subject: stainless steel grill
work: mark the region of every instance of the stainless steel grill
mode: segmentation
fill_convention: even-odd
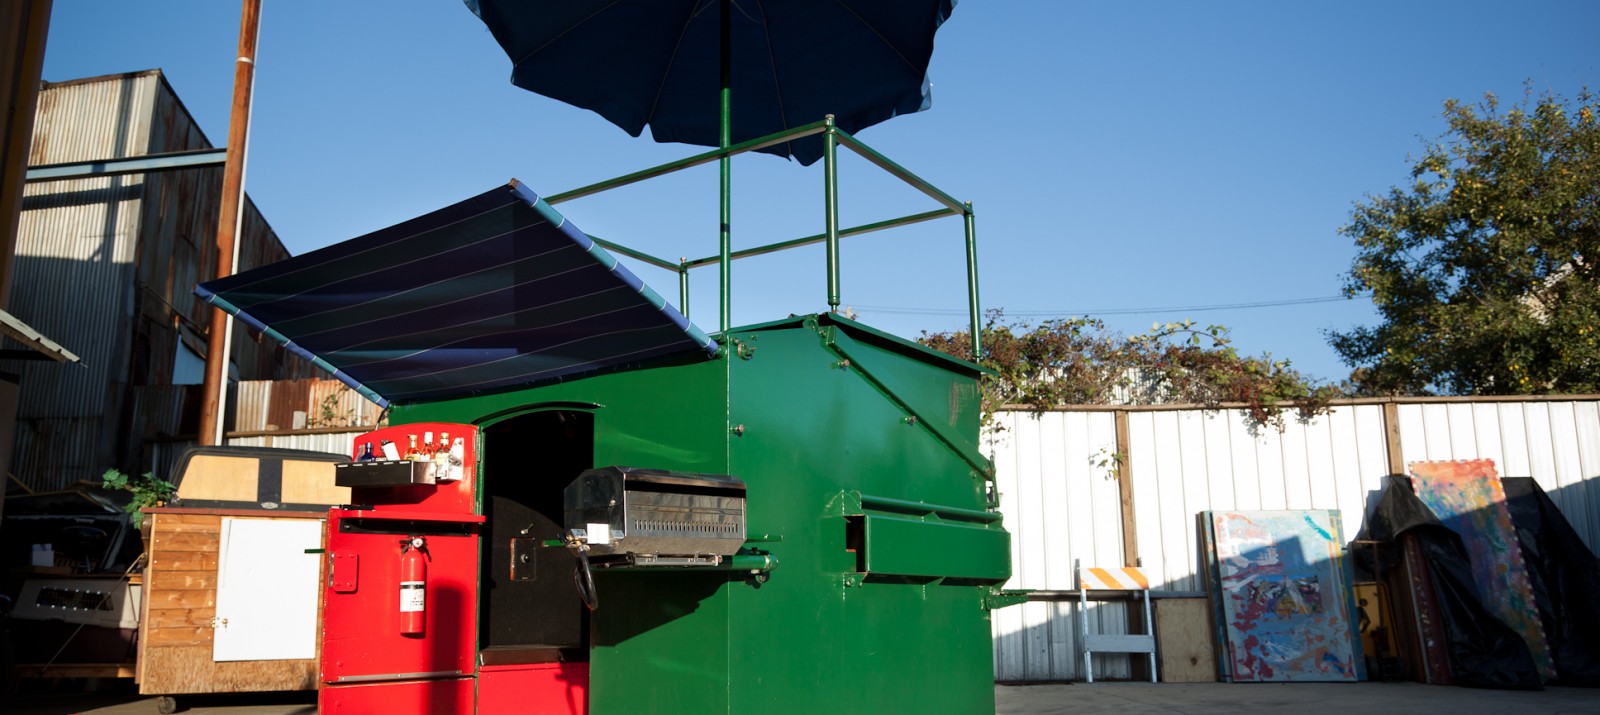
[[[564,490],[565,527],[588,543],[590,557],[600,564],[620,562],[635,564],[657,563],[714,564],[735,553],[745,540],[745,483],[734,477],[623,467],[606,467],[585,471]]]

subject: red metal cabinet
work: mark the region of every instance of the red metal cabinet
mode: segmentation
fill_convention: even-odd
[[[587,712],[589,663],[548,663],[542,664],[499,666],[484,666],[480,668],[477,701],[477,712],[483,715],[510,715],[535,712],[553,715],[582,715]]]
[[[319,699],[318,713],[325,715],[431,715],[464,714],[473,712],[474,682],[471,678],[459,678],[344,685],[334,689],[333,697],[328,697],[329,689],[324,688]]]
[[[369,709],[359,703],[383,703],[387,691],[393,690],[397,705],[416,701],[418,692],[432,693],[430,699],[454,686],[424,683],[472,676],[475,668],[477,614],[478,532],[482,516],[400,512],[381,512],[336,508],[330,511],[328,548],[331,570],[324,594],[321,703],[324,712],[405,712],[386,707]],[[423,538],[427,568],[424,595],[424,631],[417,636],[401,633],[400,545],[414,537]],[[472,688],[470,679],[466,688],[470,704]]]

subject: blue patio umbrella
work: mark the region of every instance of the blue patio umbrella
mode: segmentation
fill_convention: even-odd
[[[951,13],[957,0],[465,0],[512,60],[514,85],[596,112],[636,137],[648,125],[655,141],[724,147],[817,121],[832,113],[839,128],[852,133],[898,115],[921,111],[931,106],[927,70],[937,29]],[[823,154],[822,138],[811,136],[761,150],[810,164]],[[725,86],[731,96],[731,126],[719,108],[719,93]],[[719,136],[725,124],[731,137]]]

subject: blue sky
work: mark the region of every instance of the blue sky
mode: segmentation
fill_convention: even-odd
[[[1444,129],[1440,107],[1446,98],[1520,97],[1525,84],[1571,97],[1586,85],[1600,90],[1600,2],[1171,2],[1137,3],[965,0],[939,32],[932,67],[933,109],[860,131],[859,138],[976,208],[984,305],[1031,317],[1096,313],[1127,333],[1186,318],[1230,326],[1241,351],[1283,358],[1316,377],[1334,381],[1348,374],[1322,334],[1375,320],[1365,299],[1242,309],[1203,308],[1336,297],[1354,248],[1337,232],[1357,199],[1407,181],[1407,159]],[[246,189],[293,253],[297,254],[382,228],[517,178],[546,195],[696,153],[699,149],[632,138],[594,114],[512,87],[509,62],[480,22],[458,0],[265,1]],[[160,67],[214,144],[225,143],[240,7],[225,0],[169,0],[140,3],[56,0],[43,77],[53,81]],[[845,241],[842,252],[844,300],[870,325],[908,336],[965,325],[961,221],[946,219]],[[716,253],[716,168],[704,167],[655,182],[560,206],[586,232],[670,258]],[[734,248],[812,234],[822,230],[821,171],[763,154],[735,161]],[[733,293],[735,325],[826,309],[821,246],[736,262]],[[841,221],[848,226],[937,207],[860,160],[841,162]],[[690,318],[712,331],[717,327],[715,268],[694,271]],[[676,297],[675,275],[636,265],[635,271],[665,295]]]

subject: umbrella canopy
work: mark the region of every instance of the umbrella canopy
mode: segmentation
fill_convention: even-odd
[[[325,369],[378,404],[431,399],[520,386],[674,353],[714,357],[717,344],[534,193],[514,180],[510,184],[382,230],[260,268],[198,285],[196,294]]]
[[[837,127],[851,133],[898,115],[928,109],[931,101],[927,73],[935,32],[952,11],[957,0],[655,0],[644,2],[610,0],[464,0],[469,8],[482,20],[513,62],[512,82],[518,86],[595,112],[637,137],[648,124],[654,140],[719,147],[721,64],[720,2],[732,2],[728,42],[731,51],[732,139],[733,144],[835,116]],[[822,155],[822,139],[812,136],[762,150],[811,164]]]

